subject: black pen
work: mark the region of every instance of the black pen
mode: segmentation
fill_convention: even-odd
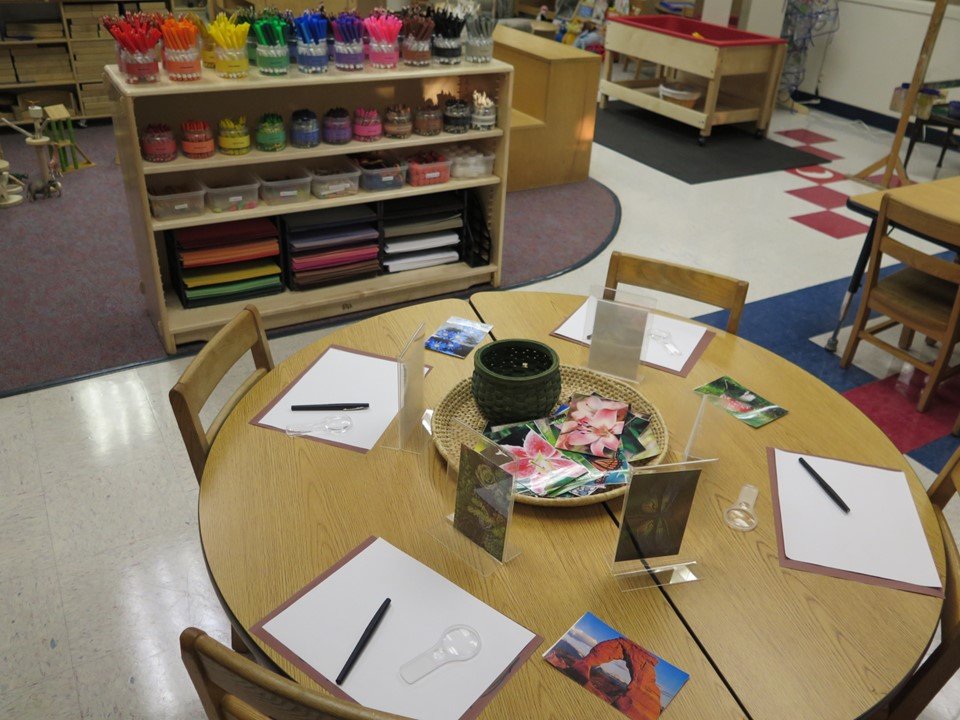
[[[850,508],[826,481],[809,465],[804,458],[800,457],[799,462],[810,475],[824,491],[844,513],[850,513]]]
[[[341,685],[347,676],[380,623],[391,602],[391,598],[386,598],[374,615],[363,632],[356,645],[335,681],[337,685]]]
[[[291,411],[336,411],[363,410],[369,408],[369,403],[333,403],[329,404],[313,404],[291,405]]]

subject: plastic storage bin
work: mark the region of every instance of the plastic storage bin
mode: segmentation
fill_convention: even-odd
[[[407,169],[406,163],[394,156],[386,153],[378,155],[368,155],[357,157],[353,161],[361,174],[360,186],[364,189],[370,191],[376,191],[402,188]]]
[[[259,183],[257,179],[251,175],[238,177],[238,182],[229,183],[209,180],[200,183],[206,193],[206,205],[209,210],[215,213],[229,212],[257,207],[259,203],[258,191]]]
[[[321,199],[341,197],[356,194],[359,190],[359,186],[361,171],[347,160],[340,160],[321,167],[317,167],[309,170],[312,178],[311,191],[314,196]]]
[[[686,84],[669,82],[670,83],[663,83],[659,85],[659,94],[660,98],[687,108],[693,108],[703,92],[695,86]]]
[[[487,154],[466,146],[456,146],[449,149],[448,154],[452,163],[450,174],[452,178],[472,178],[492,176],[495,157],[494,153]]]
[[[147,191],[149,203],[153,216],[158,219],[199,215],[204,212],[204,189],[197,180],[171,186],[159,184],[148,186]]]
[[[451,176],[451,161],[444,156],[433,153],[422,153],[407,159],[407,181],[412,186],[426,186],[440,184],[448,182]]]
[[[276,175],[256,176],[260,183],[260,196],[267,204],[276,205],[304,201],[309,199],[312,176],[304,170]]]

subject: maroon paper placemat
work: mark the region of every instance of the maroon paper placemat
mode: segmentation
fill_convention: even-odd
[[[940,598],[944,597],[943,588],[934,588],[815,564],[791,559],[786,557],[779,500],[775,453],[776,448],[767,447],[767,455],[771,486],[771,492],[780,564],[783,567],[884,587],[892,588]],[[804,454],[809,457],[820,457],[824,459],[835,459],[808,454]],[[879,467],[862,463],[850,463],[870,467]],[[896,470],[892,468],[880,468],[887,470]]]
[[[639,361],[642,365],[660,370],[683,378],[687,377],[700,358],[704,353],[711,340],[715,337],[716,333],[707,328],[704,334],[693,351],[687,359],[684,365],[679,371],[654,363],[643,360]],[[558,331],[569,318],[578,311],[576,311],[566,318],[550,332],[550,335],[581,346],[589,348],[589,344],[582,341],[572,339],[564,335],[558,334]]]
[[[329,577],[377,540],[378,536],[370,536],[338,561],[249,629],[250,633],[258,637],[301,670],[322,687],[336,697],[352,702],[357,702],[332,681],[320,673],[265,629],[264,625]],[[474,720],[506,683],[532,655],[543,641],[542,637],[534,632],[534,637],[518,654],[510,664],[462,715],[459,720]]]

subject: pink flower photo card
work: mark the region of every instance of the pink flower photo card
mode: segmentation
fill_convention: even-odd
[[[629,403],[604,398],[595,394],[590,395],[575,395],[571,397],[568,411],[555,425],[557,432],[556,448],[596,457],[612,458],[616,456],[621,444],[621,437],[629,408]]]

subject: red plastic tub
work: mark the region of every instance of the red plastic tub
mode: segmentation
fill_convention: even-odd
[[[785,44],[786,40],[744,31],[688,18],[669,15],[649,15],[647,16],[624,16],[611,18],[612,21],[704,44],[721,47]],[[697,32],[700,37],[694,36]]]

